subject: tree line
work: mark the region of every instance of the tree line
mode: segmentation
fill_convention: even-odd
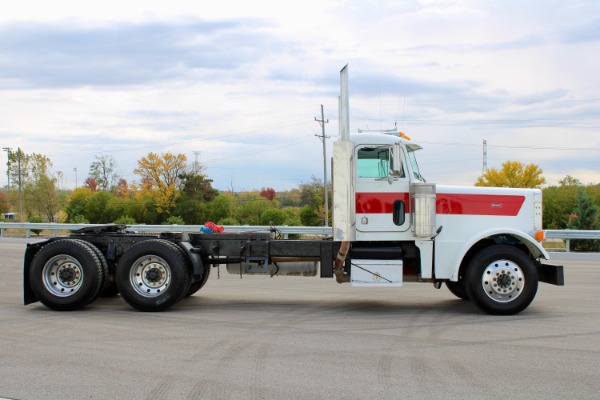
[[[41,154],[25,154],[21,149],[9,153],[7,165],[8,184],[0,195],[0,209],[5,213],[19,209],[19,203],[23,208],[23,220],[31,222],[110,223],[137,224],[182,224],[201,225],[208,221],[226,225],[262,225],[317,226],[323,224],[325,217],[323,181],[314,177],[294,189],[278,192],[271,188],[245,192],[219,191],[212,187],[212,181],[205,173],[202,164],[188,163],[186,155],[167,153],[159,154],[151,152],[140,159],[134,172],[140,179],[136,182],[129,182],[118,175],[116,162],[112,156],[96,155],[89,169],[89,173],[82,186],[70,191],[60,187],[64,175],[60,172],[52,173],[52,160]],[[600,184],[583,184],[574,177],[566,176],[557,185],[543,186],[543,225],[545,229],[599,229]],[[507,161],[498,169],[488,169],[475,182],[476,186],[540,188],[546,183],[542,170],[535,164],[525,165],[515,161]],[[581,241],[575,248],[590,246],[599,247],[598,241]],[[20,185],[22,193],[21,199],[17,189]]]
[[[273,188],[265,187],[260,190],[239,192],[215,190],[212,186],[212,181],[204,172],[202,164],[188,162],[184,154],[163,153],[159,154],[151,152],[137,161],[137,167],[133,172],[140,178],[135,182],[129,182],[118,174],[116,162],[112,156],[98,155],[90,165],[88,177],[84,180],[83,185],[72,190],[61,188],[62,172],[51,173],[53,163],[48,157],[37,153],[25,154],[21,149],[9,153],[7,166],[8,184],[0,195],[0,209],[4,213],[19,211],[21,203],[23,211],[22,220],[32,222],[103,223],[142,224],[183,224],[198,225],[210,221],[220,224],[235,225],[241,224],[260,225],[319,226],[324,219],[324,193],[323,182],[313,177],[309,182],[301,183],[298,188],[277,193]]]

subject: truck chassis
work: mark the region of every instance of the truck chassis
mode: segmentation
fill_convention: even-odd
[[[484,245],[464,262],[470,264],[478,258],[485,258],[490,248],[507,247],[504,251],[513,254],[512,261],[507,261],[508,268],[502,268],[497,272],[500,289],[483,298],[478,298],[466,283],[468,279],[480,280],[475,276],[464,276],[457,282],[420,277],[419,249],[411,242],[354,242],[337,271],[335,259],[340,255],[342,243],[327,239],[311,240],[274,239],[272,233],[222,234],[197,234],[177,233],[143,234],[128,231],[124,225],[109,225],[79,230],[66,237],[59,237],[28,245],[25,254],[24,283],[24,301],[26,305],[39,301],[51,309],[62,311],[75,310],[90,304],[101,296],[110,296],[119,293],[128,304],[141,311],[161,311],[192,295],[204,286],[212,268],[225,265],[229,273],[249,274],[314,276],[318,273],[321,278],[336,278],[338,282],[350,281],[353,259],[372,260],[397,264],[405,281],[432,282],[438,289],[444,281],[452,293],[462,299],[471,300],[486,311],[495,314],[513,314],[528,306],[535,295],[538,280],[557,285],[564,284],[562,267],[542,264],[528,258],[525,252],[517,247],[499,244]],[[519,303],[506,301],[505,290],[521,291]],[[486,306],[489,301],[498,303],[499,307]],[[377,279],[376,273],[366,270]],[[490,274],[491,266],[483,274]]]

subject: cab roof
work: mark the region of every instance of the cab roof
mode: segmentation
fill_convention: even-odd
[[[377,133],[357,133],[349,135],[352,142],[364,144],[383,145],[392,145],[396,143],[400,143],[404,145],[408,148],[412,150],[419,150],[423,148],[421,146],[411,141],[404,138],[398,136],[398,132],[383,133],[379,132]]]

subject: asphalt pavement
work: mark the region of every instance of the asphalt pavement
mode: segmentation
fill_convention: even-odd
[[[496,399],[600,399],[600,260],[596,259],[573,259],[565,255],[555,262],[565,265],[565,287],[541,284],[533,304],[519,315],[505,317],[485,315],[471,304],[457,299],[444,287],[438,291],[430,284],[407,283],[401,288],[353,288],[328,279],[289,277],[236,276],[214,270],[205,288],[164,313],[143,313],[134,310],[119,297],[99,300],[76,312],[53,312],[39,303],[22,306],[22,274],[25,239],[0,238],[0,397],[25,400],[46,399]]]

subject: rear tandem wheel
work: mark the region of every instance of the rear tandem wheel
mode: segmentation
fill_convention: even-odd
[[[29,284],[36,297],[46,306],[52,309],[60,311],[69,311],[78,309],[94,301],[105,283],[107,271],[104,265],[99,258],[94,246],[84,241],[75,239],[62,239],[48,243],[41,248],[31,262],[29,273]]]
[[[132,246],[119,260],[116,271],[117,286],[121,295],[128,304],[141,311],[161,311],[180,301],[188,291],[190,286],[190,273],[182,253],[175,243],[160,239],[153,239],[140,242]]]

